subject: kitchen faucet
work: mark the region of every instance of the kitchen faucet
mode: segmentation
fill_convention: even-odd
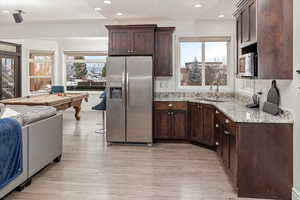
[[[212,94],[213,92],[213,95],[215,98],[219,98],[220,96],[219,82],[218,81],[214,81],[210,86],[210,90]],[[213,87],[215,84],[216,88],[214,92],[213,91]]]

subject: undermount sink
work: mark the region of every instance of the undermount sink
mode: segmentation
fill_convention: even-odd
[[[208,97],[204,98],[196,98],[196,100],[199,100],[213,102],[227,102],[228,100],[220,98]]]

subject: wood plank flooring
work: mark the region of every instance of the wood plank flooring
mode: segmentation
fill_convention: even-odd
[[[113,145],[107,146],[103,135],[98,135],[93,132],[97,129],[96,124],[101,116],[101,114],[94,112],[83,112],[81,122],[76,122],[73,118],[73,112],[65,112],[64,117],[64,154],[61,162],[57,164],[51,164],[34,178],[31,186],[27,187],[23,192],[14,192],[5,198],[8,200],[213,200],[238,199],[231,186],[227,177],[224,172],[215,152],[189,144],[158,144],[153,147],[139,146],[123,146]]]

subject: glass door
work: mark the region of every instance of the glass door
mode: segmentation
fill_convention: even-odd
[[[4,99],[13,98],[17,96],[16,91],[16,86],[17,66],[17,57],[13,56],[0,56],[1,77],[1,89],[2,87],[1,95],[1,99]]]

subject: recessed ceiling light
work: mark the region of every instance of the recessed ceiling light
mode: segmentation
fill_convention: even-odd
[[[221,14],[217,17],[222,18],[226,17],[225,16],[224,14]]]
[[[9,14],[11,12],[8,10],[2,10],[2,13],[5,14]]]
[[[117,16],[122,16],[124,14],[122,13],[116,13]]]
[[[195,8],[199,8],[203,7],[202,4],[195,4],[194,6]]]
[[[112,3],[111,0],[104,0],[104,3],[107,4],[111,4]]]
[[[103,10],[99,7],[96,7],[95,10],[96,11],[100,11]]]

